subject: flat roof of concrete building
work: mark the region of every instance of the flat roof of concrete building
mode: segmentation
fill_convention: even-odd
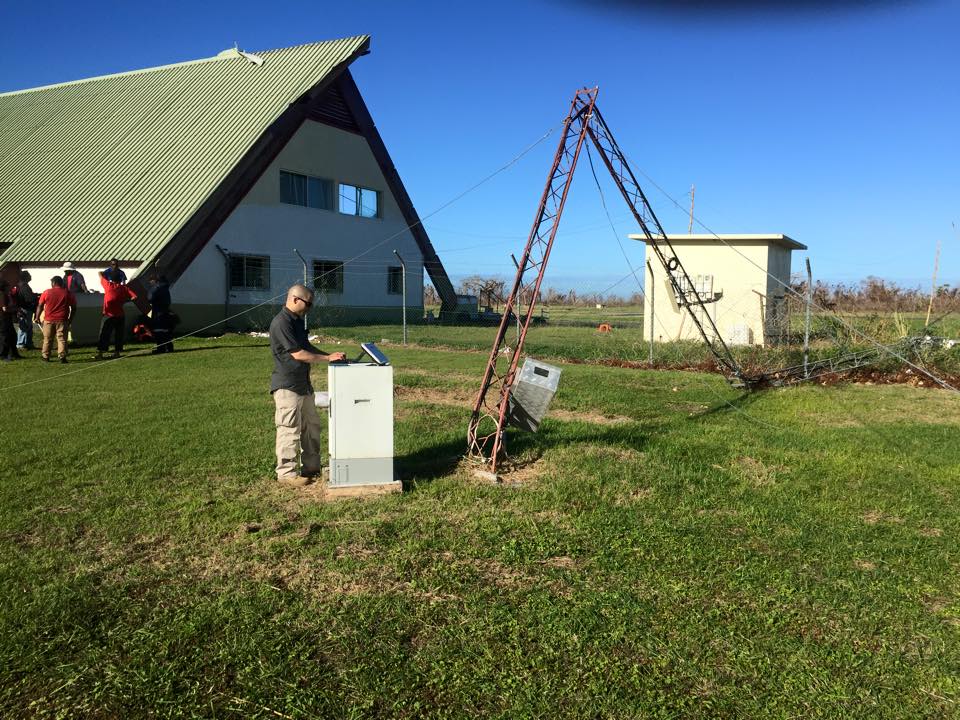
[[[715,242],[731,244],[748,244],[764,243],[777,245],[790,250],[806,250],[807,246],[783,234],[669,234],[665,237],[674,245],[689,242]],[[629,234],[629,239],[649,242],[644,234]],[[654,236],[654,240],[660,239],[660,236]]]

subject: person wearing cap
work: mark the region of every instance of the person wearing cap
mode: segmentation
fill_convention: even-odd
[[[320,445],[321,423],[315,407],[314,391],[310,379],[310,366],[315,363],[344,361],[346,356],[342,352],[326,353],[312,346],[309,341],[304,319],[313,302],[313,292],[303,285],[297,284],[288,289],[285,305],[272,321],[269,332],[271,351],[274,358],[274,368],[271,378],[270,390],[275,402],[277,477],[280,483],[296,487],[308,485],[321,470]],[[298,473],[298,450],[301,469]]]
[[[63,272],[64,286],[66,290],[74,294],[86,293],[89,292],[82,274],[77,270],[72,262],[64,262],[61,271]]]
[[[123,340],[125,329],[125,315],[123,305],[129,300],[136,299],[137,295],[125,285],[108,279],[104,272],[100,270],[98,274],[104,291],[102,318],[98,343],[98,350],[93,359],[99,360],[103,358],[103,353],[109,349],[112,334],[115,349],[113,358],[120,357],[123,347]]]

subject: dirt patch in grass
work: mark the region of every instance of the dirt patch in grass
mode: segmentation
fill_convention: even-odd
[[[410,402],[443,405],[468,410],[472,410],[476,394],[459,391],[446,391],[431,388],[397,386],[395,387],[394,395],[397,399]],[[603,414],[592,411],[574,411],[556,408],[551,408],[548,414],[549,418],[567,422],[583,422],[602,425],[612,425],[633,422],[632,418],[616,415]]]
[[[567,422],[583,422],[601,425],[616,425],[635,421],[631,418],[624,416],[608,414],[603,414],[591,411],[574,411],[559,409],[550,409],[548,417]]]
[[[788,470],[783,466],[777,465],[768,465],[757,459],[747,456],[742,456],[734,461],[732,468],[740,477],[755,487],[764,487],[774,484],[779,477]]]
[[[876,569],[876,564],[870,561],[858,558],[854,560],[854,565],[859,569],[865,571],[872,571]]]
[[[943,533],[942,529],[938,528],[930,527],[925,527],[918,530],[918,532],[921,536],[933,538],[936,537],[941,537]]]
[[[888,514],[878,510],[873,510],[866,513],[862,516],[862,520],[867,524],[874,525],[882,523],[899,524],[904,523],[903,519],[896,515]]]

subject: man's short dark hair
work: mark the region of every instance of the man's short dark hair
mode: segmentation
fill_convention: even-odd
[[[20,281],[25,282],[29,282],[32,278],[29,272],[25,270],[20,272]]]
[[[51,285],[55,287],[64,287],[64,279],[60,276],[52,276],[51,279]]]

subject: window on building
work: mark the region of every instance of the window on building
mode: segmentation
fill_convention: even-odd
[[[387,282],[387,290],[388,294],[401,294],[403,279],[402,267],[390,266],[392,267],[388,267]]]
[[[314,261],[313,266],[314,281],[313,282],[315,290],[319,292],[334,293],[343,293],[343,262],[339,261],[328,261]]]
[[[269,256],[241,255],[230,254],[230,289],[270,289],[270,261]]]
[[[326,179],[282,171],[280,171],[280,198],[282,203],[297,205],[319,209],[333,210],[333,181]]]
[[[342,183],[339,186],[339,213],[364,217],[379,217],[379,192],[375,190]]]

